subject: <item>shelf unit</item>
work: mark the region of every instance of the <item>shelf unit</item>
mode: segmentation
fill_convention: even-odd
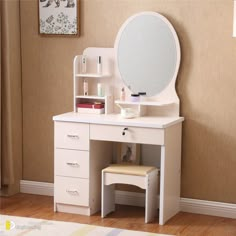
[[[97,78],[110,77],[110,75],[108,74],[98,74],[96,73],[92,74],[84,73],[80,73],[75,75],[76,77],[91,78]]]
[[[121,108],[126,108],[131,107],[137,112],[138,116],[175,116],[179,115],[179,99],[175,90],[175,80],[171,81],[171,82],[162,93],[152,97],[148,97],[139,102],[132,102],[128,100],[132,92],[129,89],[122,81],[115,65],[115,53],[113,48],[86,48],[83,53],[87,57],[86,65],[86,69],[85,73],[81,73],[81,55],[75,56],[73,66],[74,91],[73,94],[73,108],[74,112],[77,112],[77,104],[87,102],[100,102],[104,103],[104,110],[105,114],[113,113],[119,113],[121,109],[118,109],[117,104]],[[105,91],[102,97],[97,96],[97,83],[101,83]],[[119,101],[121,87],[125,87],[127,101]],[[97,57],[102,56],[102,73],[97,73]],[[83,96],[83,82],[85,78],[88,82],[88,96]]]
[[[82,55],[75,56],[73,64],[73,78],[74,82],[73,103],[74,112],[77,112],[77,103],[95,103],[99,102],[104,103],[104,110],[105,114],[112,113],[113,111],[113,99],[112,92],[108,89],[111,82],[113,66],[114,62],[113,49],[107,48],[87,48],[83,53],[83,55],[86,55],[86,73],[81,73],[81,59]],[[102,57],[102,73],[97,73],[97,59],[98,55]],[[97,96],[97,86],[98,82],[102,84],[104,96]],[[88,95],[83,95],[83,83],[86,78],[88,85]],[[88,111],[85,109],[85,113]]]
[[[130,105],[145,106],[164,106],[173,104],[173,102],[171,101],[164,101],[166,102],[158,101],[137,101],[139,102],[125,101],[117,100],[116,99],[115,104],[126,105]]]
[[[128,101],[115,100],[115,104],[119,107],[121,108],[130,107],[134,107],[136,108],[136,112],[138,115],[139,116],[144,116],[146,113],[146,107],[149,106],[161,107],[165,106],[169,106],[175,103],[172,101],[140,101],[136,102]]]

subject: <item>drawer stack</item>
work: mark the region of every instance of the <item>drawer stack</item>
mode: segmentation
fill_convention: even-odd
[[[90,125],[81,123],[69,122],[55,122],[55,137],[54,160],[54,211],[76,213],[86,215],[90,215],[101,209],[100,208],[100,189],[101,169],[109,164],[110,158],[109,153],[111,153],[107,142],[100,142],[98,146],[95,141],[91,152],[90,147],[90,142],[89,135]]]
[[[81,124],[69,122],[55,122],[55,156],[54,163],[55,161],[54,180],[54,205],[55,211],[64,211],[63,208],[69,208],[74,212],[77,208],[78,213],[85,213],[89,214],[89,124]],[[71,210],[68,209],[67,212]],[[78,210],[81,209],[81,212]]]

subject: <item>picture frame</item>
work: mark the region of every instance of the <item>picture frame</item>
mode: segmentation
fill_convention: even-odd
[[[124,164],[135,165],[139,165],[140,163],[140,144],[132,143],[120,143],[118,146],[117,160],[117,164]]]
[[[40,34],[51,35],[79,35],[78,18],[78,14],[79,0],[38,0],[39,6],[39,32]]]

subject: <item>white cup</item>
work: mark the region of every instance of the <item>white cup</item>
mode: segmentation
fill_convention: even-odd
[[[135,113],[134,109],[130,108],[122,108],[121,111],[121,117],[126,118],[127,119],[136,117],[136,113]]]

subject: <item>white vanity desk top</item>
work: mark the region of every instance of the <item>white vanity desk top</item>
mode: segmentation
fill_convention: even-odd
[[[98,115],[92,114],[81,114],[73,112],[68,112],[70,113],[65,113],[60,115],[54,116],[53,119],[55,121],[60,121],[73,122],[86,123],[97,124],[110,125],[131,126],[137,127],[156,128],[166,128],[175,124],[182,122],[184,119],[183,117],[152,117],[150,116],[138,117],[130,119],[126,119],[122,118],[120,114],[104,114]]]

